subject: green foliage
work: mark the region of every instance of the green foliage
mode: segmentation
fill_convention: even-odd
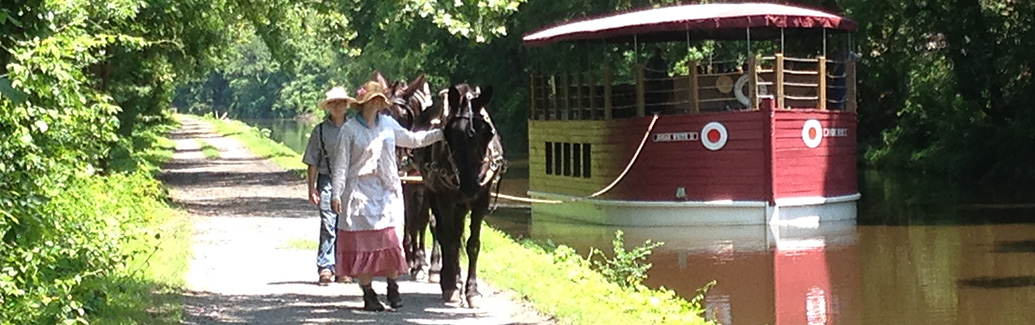
[[[863,57],[859,71],[860,139],[866,162],[881,168],[912,170],[948,175],[962,181],[986,181],[1035,182],[1035,152],[1028,143],[1035,139],[1029,130],[1035,126],[1035,114],[1027,107],[1035,97],[1035,90],[1031,70],[1035,63],[1035,16],[1035,3],[1028,1],[965,1],[943,0],[920,2],[888,2],[861,0],[840,1],[850,17],[861,23],[857,45]]]
[[[137,283],[145,264],[133,261],[153,252],[164,229],[151,226],[162,223],[158,219],[168,216],[164,191],[152,177],[155,166],[170,157],[169,148],[159,141],[152,130],[138,132],[131,150],[137,153],[125,158],[134,162],[120,162],[118,166],[133,166],[135,171],[90,177],[72,177],[61,187],[56,189],[37,207],[38,219],[17,219],[18,223],[5,225],[0,270],[0,319],[17,323],[86,323],[98,313],[121,304],[139,303],[138,299],[125,298],[147,294],[155,288],[130,285]]]
[[[532,302],[535,307],[550,315],[556,316],[562,323],[579,324],[703,324],[708,323],[699,316],[703,313],[702,302],[704,291],[715,283],[708,284],[698,292],[697,296],[689,301],[677,295],[674,291],[664,288],[651,289],[643,286],[627,287],[619,284],[624,280],[610,281],[602,274],[594,270],[593,261],[582,257],[574,249],[563,245],[557,246],[538,244],[529,241],[515,242],[502,232],[483,225],[479,275],[494,285],[514,290]]]
[[[647,278],[647,272],[653,265],[646,261],[653,249],[662,246],[664,242],[653,242],[649,239],[641,246],[634,247],[630,252],[624,248],[624,239],[622,230],[617,230],[613,242],[613,255],[610,259],[602,252],[595,248],[591,248],[586,260],[590,261],[592,269],[602,274],[608,281],[616,283],[626,288],[637,288],[642,286],[642,282]]]

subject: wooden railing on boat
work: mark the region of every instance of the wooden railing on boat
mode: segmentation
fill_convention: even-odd
[[[821,56],[813,58],[794,58],[777,55],[759,58],[751,57],[743,64],[723,62],[705,64],[689,61],[686,75],[671,76],[665,71],[653,71],[642,64],[635,64],[628,80],[616,80],[612,70],[574,72],[548,76],[540,73],[530,74],[529,117],[535,120],[609,120],[622,117],[645,116],[649,113],[680,114],[751,109],[758,109],[761,99],[773,99],[776,107],[785,109],[800,108],[842,110],[852,112],[856,111],[855,60],[834,61]]]

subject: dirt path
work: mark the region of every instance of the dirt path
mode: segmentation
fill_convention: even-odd
[[[177,145],[173,158],[165,167],[162,179],[171,189],[171,197],[189,212],[194,228],[193,255],[187,275],[187,291],[184,298],[184,320],[186,324],[256,323],[279,324],[351,323],[406,324],[531,324],[551,323],[550,318],[539,314],[527,306],[510,299],[511,294],[484,287],[485,296],[482,309],[468,309],[444,303],[440,297],[438,285],[404,280],[399,285],[406,305],[397,311],[381,312],[362,312],[361,292],[356,284],[334,284],[326,287],[316,286],[315,249],[292,248],[292,243],[309,242],[314,246],[318,235],[319,223],[314,207],[305,200],[305,183],[295,175],[281,169],[267,160],[255,157],[236,140],[213,134],[207,124],[199,120],[184,117],[181,129],[171,134]],[[200,149],[201,141],[207,142],[221,151],[219,159],[206,159]],[[384,302],[385,284],[382,279],[373,284]]]

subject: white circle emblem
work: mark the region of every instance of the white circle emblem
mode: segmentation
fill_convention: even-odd
[[[749,87],[745,87],[748,83],[749,79],[748,74],[744,74],[738,79],[733,87],[735,91],[734,94],[737,101],[741,103],[744,107],[748,107],[750,104],[750,100],[747,93],[745,93],[745,90],[749,90]],[[758,85],[759,89],[758,96],[763,96],[768,95],[768,91],[766,85]],[[760,77],[758,81],[764,81]]]
[[[709,150],[714,151],[722,149],[728,141],[728,133],[724,125],[718,122],[710,122],[703,127],[700,136],[703,146]]]
[[[807,147],[811,148],[815,148],[819,146],[823,139],[822,127],[819,121],[815,119],[810,119],[804,122],[802,130],[802,137],[803,141]]]

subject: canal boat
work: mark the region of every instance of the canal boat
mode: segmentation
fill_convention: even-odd
[[[804,224],[855,219],[858,198],[856,166],[856,57],[850,49],[854,21],[822,11],[770,3],[724,3],[683,5],[624,12],[561,23],[526,34],[522,40],[531,53],[555,53],[577,47],[592,47],[611,54],[592,56],[611,58],[574,68],[532,69],[529,79],[529,192],[534,217],[544,215],[606,225],[639,226]],[[656,64],[644,54],[671,48],[674,42],[692,48],[706,41],[743,50],[732,58],[686,60],[685,70]],[[812,52],[799,50],[808,45],[818,48]]]

